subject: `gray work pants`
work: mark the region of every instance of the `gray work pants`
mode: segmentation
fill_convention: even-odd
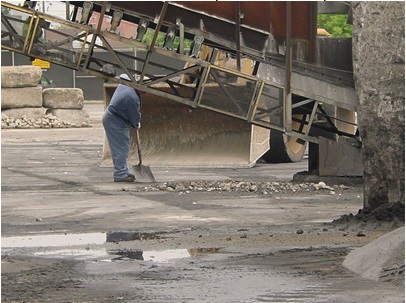
[[[130,146],[130,127],[129,123],[124,121],[119,117],[113,114],[107,109],[104,113],[102,120],[105,131],[110,148],[111,153],[114,167],[113,177],[116,181],[126,177],[129,173],[127,162]]]

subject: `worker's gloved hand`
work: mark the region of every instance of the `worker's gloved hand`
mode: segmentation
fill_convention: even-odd
[[[136,128],[139,129],[140,129],[141,125],[140,122],[138,123]]]

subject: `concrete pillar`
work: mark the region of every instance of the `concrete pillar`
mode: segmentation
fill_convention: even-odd
[[[404,203],[405,199],[405,134],[404,130],[405,114],[405,83],[404,62],[405,30],[405,5],[404,1],[384,2],[366,1],[368,2],[353,2],[353,61],[356,89],[360,102],[358,113],[359,130],[363,141],[364,186],[364,210],[372,210],[386,203],[392,204],[398,202]]]

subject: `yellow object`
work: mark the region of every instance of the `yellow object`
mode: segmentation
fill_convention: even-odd
[[[333,35],[331,34],[326,30],[322,28],[317,28],[317,35],[320,36],[333,37]]]
[[[43,69],[49,69],[50,67],[50,62],[44,60],[38,59],[34,59],[36,60],[32,61],[32,65],[35,66],[39,67]]]

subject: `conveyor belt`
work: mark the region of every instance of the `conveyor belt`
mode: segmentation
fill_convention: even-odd
[[[276,56],[260,57],[261,52],[241,43],[234,51],[240,58],[257,59],[254,69],[256,74],[252,75],[227,67],[219,66],[215,60],[216,54],[222,50],[211,49],[211,56],[204,61],[194,55],[194,50],[200,51],[199,39],[199,29],[186,29],[178,35],[193,35],[196,39],[189,53],[180,53],[181,43],[176,47],[167,47],[156,43],[159,31],[175,26],[180,30],[180,24],[170,24],[165,18],[164,5],[153,20],[149,20],[150,27],[154,32],[153,41],[149,44],[132,37],[125,37],[110,29],[103,27],[101,21],[94,26],[74,21],[65,20],[36,11],[15,6],[2,1],[2,7],[7,8],[8,14],[2,13],[2,48],[45,60],[107,80],[113,83],[123,83],[151,94],[172,100],[194,108],[199,107],[246,121],[251,124],[282,131],[292,136],[317,143],[317,133],[311,130],[318,126],[314,123],[321,118],[330,123],[326,131],[339,135],[354,136],[354,131],[344,132],[337,125],[336,121],[353,126],[353,120],[340,119],[334,116],[337,110],[329,111],[322,108],[327,105],[347,111],[356,112],[357,102],[351,73],[294,61],[290,84],[291,100],[286,91],[287,79],[284,59]],[[135,73],[141,77],[140,81],[127,82],[102,71],[102,67],[109,63],[118,73],[127,73],[131,78]],[[141,57],[135,52],[134,57],[122,53],[111,46],[113,41],[144,52],[145,56]],[[197,79],[192,85],[186,86],[178,80],[182,77],[192,75]],[[161,62],[164,57],[170,58],[178,63],[178,67],[163,66]],[[264,30],[255,30],[246,25],[241,27],[264,36]],[[138,20],[142,19],[142,15],[133,10],[130,15]],[[101,2],[100,13],[107,13],[107,4]],[[160,67],[161,75],[153,74],[152,69]],[[236,44],[225,42],[224,48],[228,49]],[[292,124],[292,115],[303,115],[303,119],[295,118]],[[99,57],[100,51],[107,53],[110,57]],[[44,33],[39,40],[37,34],[40,29]],[[217,89],[206,89],[211,85],[216,85]],[[22,15],[21,19],[15,18],[14,15]],[[213,41],[220,41],[213,35]],[[115,9],[109,8],[110,15]],[[204,31],[206,36],[211,34]],[[226,23],[230,21],[219,20]],[[73,43],[77,48],[72,48]]]

